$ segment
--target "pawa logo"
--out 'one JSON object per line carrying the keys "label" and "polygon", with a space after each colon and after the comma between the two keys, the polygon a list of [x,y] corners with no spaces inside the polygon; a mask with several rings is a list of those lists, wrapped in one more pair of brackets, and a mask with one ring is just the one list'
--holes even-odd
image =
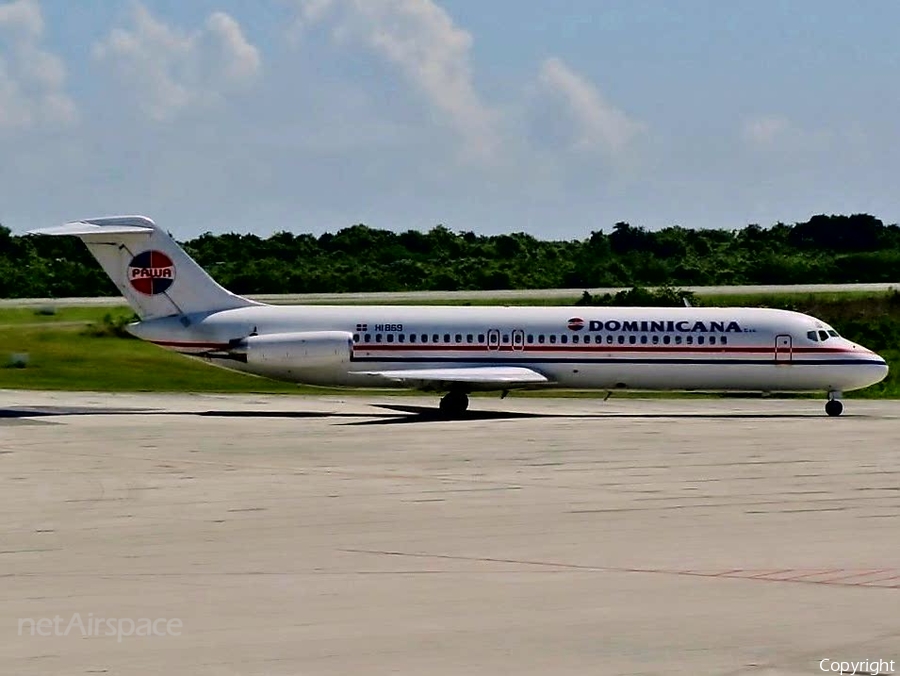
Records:
{"label": "pawa logo", "polygon": [[583,329],[585,325],[584,319],[577,317],[568,319],[568,329],[575,331],[579,331]]}
{"label": "pawa logo", "polygon": [[128,280],[132,287],[138,292],[145,295],[154,295],[162,293],[169,289],[175,279],[176,269],[171,259],[164,253],[154,250],[149,250],[137,254],[130,262],[127,269]]}

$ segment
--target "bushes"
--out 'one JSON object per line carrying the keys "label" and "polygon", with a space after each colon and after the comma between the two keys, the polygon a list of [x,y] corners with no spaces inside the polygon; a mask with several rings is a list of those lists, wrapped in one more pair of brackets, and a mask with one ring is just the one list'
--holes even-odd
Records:
{"label": "bushes", "polygon": [[[488,236],[452,231],[441,224],[426,232],[410,231],[396,233],[359,224],[319,236],[279,232],[266,239],[250,234],[205,234],[185,243],[185,249],[225,287],[242,294],[277,293],[530,288],[592,288],[597,286],[763,284],[896,281],[900,275],[900,229],[866,214],[850,216],[816,216],[793,227],[779,223],[767,229],[753,224],[739,230],[692,230],[678,226],[652,231],[620,221],[608,234],[598,230],[581,240],[565,241],[540,240],[523,233]],[[90,296],[118,293],[81,243],[73,238],[16,237],[0,226],[0,297]]]}
{"label": "bushes", "polygon": [[92,323],[80,333],[85,336],[96,337],[100,338],[109,337],[132,339],[134,337],[127,331],[126,326],[133,322],[140,321],[136,315],[118,315],[114,316],[110,313],[106,313],[99,324]]}

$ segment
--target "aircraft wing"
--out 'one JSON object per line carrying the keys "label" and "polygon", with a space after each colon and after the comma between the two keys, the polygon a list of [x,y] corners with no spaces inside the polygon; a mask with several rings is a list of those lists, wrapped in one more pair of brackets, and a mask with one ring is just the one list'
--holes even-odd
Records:
{"label": "aircraft wing", "polygon": [[529,368],[514,366],[474,366],[470,367],[411,369],[360,372],[361,374],[395,381],[418,389],[437,390],[445,389],[450,385],[458,384],[467,385],[472,390],[491,390],[510,389],[531,386],[545,385],[551,382],[547,377]]}

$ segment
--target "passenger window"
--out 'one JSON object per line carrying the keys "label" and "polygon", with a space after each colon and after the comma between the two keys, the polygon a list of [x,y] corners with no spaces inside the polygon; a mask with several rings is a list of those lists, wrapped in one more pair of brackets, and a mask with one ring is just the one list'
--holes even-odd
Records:
{"label": "passenger window", "polygon": [[808,331],[807,334],[807,338],[813,342],[817,342],[818,340],[818,336],[817,332],[813,330],[814,331]]}
{"label": "passenger window", "polygon": [[648,338],[646,335],[642,335],[644,336],[641,336],[641,344],[647,344],[648,342]]}
{"label": "passenger window", "polygon": [[534,342],[534,338],[533,334],[528,334],[527,337],[527,342],[528,344],[532,344]]}
{"label": "passenger window", "polygon": [[377,343],[381,343],[382,341],[382,334],[376,334],[375,337],[375,342]]}
{"label": "passenger window", "polygon": [[614,338],[612,335],[608,335],[606,340],[607,344],[611,344],[614,342]]}
{"label": "passenger window", "polygon": [[505,344],[508,344],[509,342],[509,334],[503,334],[502,338],[502,342]]}
{"label": "passenger window", "polygon": [[444,342],[446,343],[450,343],[451,339],[451,338],[450,334],[444,334]]}
{"label": "passenger window", "polygon": [[669,345],[671,341],[671,337],[669,335],[665,335],[663,338],[663,342],[665,345]]}
{"label": "passenger window", "polygon": [[681,345],[683,340],[681,335],[676,335],[675,338],[675,344],[677,345]]}
{"label": "passenger window", "polygon": [[578,335],[574,335],[573,334],[572,339],[573,344],[575,344],[579,343],[579,337]]}
{"label": "passenger window", "polygon": [[657,344],[659,343],[659,336],[655,335],[653,336],[652,337],[652,344],[656,345]]}
{"label": "passenger window", "polygon": [[357,333],[353,335],[353,341],[354,343],[358,343],[359,341],[360,335]]}
{"label": "passenger window", "polygon": [[720,336],[720,344],[723,345],[727,344],[728,340],[726,336],[722,336],[721,338]]}
{"label": "passenger window", "polygon": [[600,335],[596,335],[595,338],[595,344],[602,344],[602,336]]}
{"label": "passenger window", "polygon": [[549,341],[551,344],[555,344],[557,336],[555,334],[551,334],[549,337]]}
{"label": "passenger window", "polygon": [[637,341],[637,337],[633,335],[632,335],[630,336],[629,337],[629,343],[633,345],[634,343],[635,345]]}
{"label": "passenger window", "polygon": [[701,335],[702,336],[698,336],[697,341],[698,344],[700,345],[704,344],[705,341],[705,337]]}
{"label": "passenger window", "polygon": [[393,343],[394,341],[394,334],[390,334],[390,333],[386,335],[387,342],[389,343]]}
{"label": "passenger window", "polygon": [[621,345],[625,343],[625,339],[624,336],[620,335],[617,338],[617,343]]}
{"label": "passenger window", "polygon": [[560,342],[564,344],[568,342],[568,336],[564,334],[560,336]]}
{"label": "passenger window", "polygon": [[423,343],[427,343],[428,341],[428,335],[426,334],[421,334],[421,342]]}
{"label": "passenger window", "polygon": [[544,344],[545,340],[545,336],[543,334],[539,334],[538,337],[538,343],[540,344]]}
{"label": "passenger window", "polygon": [[478,342],[479,344],[483,344],[485,341],[485,335],[483,334],[478,334]]}
{"label": "passenger window", "polygon": [[691,335],[687,336],[686,337],[686,344],[691,345],[693,344],[693,336],[689,336]]}
{"label": "passenger window", "polygon": [[474,335],[472,334],[467,334],[466,338],[466,342],[470,344],[474,342]]}
{"label": "passenger window", "polygon": [[410,334],[409,338],[409,342],[414,343],[416,342],[416,338],[417,338],[416,334]]}
{"label": "passenger window", "polygon": [[820,330],[819,332],[819,336],[822,341],[826,341],[829,337],[828,333],[824,330]]}
{"label": "passenger window", "polygon": [[439,339],[439,335],[437,334],[432,334],[432,341],[433,343],[437,343],[440,342]]}
{"label": "passenger window", "polygon": [[459,344],[460,343],[462,342],[462,334],[455,334],[455,343]]}
{"label": "passenger window", "polygon": [[405,334],[398,334],[398,342],[402,343],[405,342]]}
{"label": "passenger window", "polygon": [[709,339],[709,344],[712,345],[716,344],[716,338],[715,336],[711,336]]}

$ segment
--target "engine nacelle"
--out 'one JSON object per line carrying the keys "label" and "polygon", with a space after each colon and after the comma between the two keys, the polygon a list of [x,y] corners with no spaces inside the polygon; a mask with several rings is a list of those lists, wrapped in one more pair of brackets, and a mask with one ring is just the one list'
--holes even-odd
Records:
{"label": "engine nacelle", "polygon": [[291,371],[337,367],[349,363],[353,347],[352,334],[348,332],[333,331],[285,333],[250,336],[240,342],[233,351],[246,357],[247,364],[267,369],[278,369]]}

